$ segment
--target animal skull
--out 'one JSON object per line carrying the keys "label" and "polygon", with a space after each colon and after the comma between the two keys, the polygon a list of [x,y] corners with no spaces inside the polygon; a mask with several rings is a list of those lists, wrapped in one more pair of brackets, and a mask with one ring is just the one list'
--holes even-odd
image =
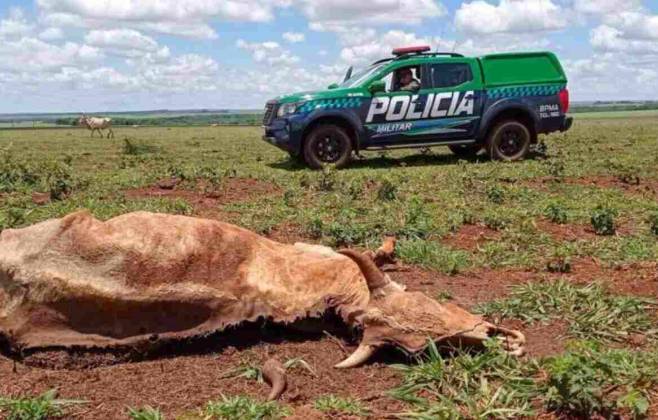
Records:
{"label": "animal skull", "polygon": [[379,347],[393,345],[412,353],[423,350],[429,341],[477,344],[491,337],[500,337],[507,352],[522,355],[525,338],[520,332],[498,327],[452,304],[441,304],[419,292],[410,292],[380,271],[377,265],[390,262],[395,242],[390,239],[376,252],[359,253],[353,250],[334,251],[327,247],[305,244],[288,245],[275,242],[233,225],[205,219],[141,212],[124,215],[105,222],[98,221],[86,212],[78,212],[60,219],[53,219],[21,230],[4,230],[0,235],[0,334],[16,349],[40,349],[54,347],[87,347],[104,348],[199,336],[262,318],[283,323],[321,315],[332,308],[347,325],[363,330],[363,338],[357,350],[336,368],[351,368],[366,362]]}

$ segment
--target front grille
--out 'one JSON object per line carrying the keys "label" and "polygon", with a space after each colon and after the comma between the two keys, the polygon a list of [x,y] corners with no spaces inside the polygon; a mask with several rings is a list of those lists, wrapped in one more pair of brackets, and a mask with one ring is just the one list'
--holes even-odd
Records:
{"label": "front grille", "polygon": [[273,103],[268,103],[266,106],[264,115],[263,120],[263,125],[266,126],[270,125],[276,113],[276,105]]}

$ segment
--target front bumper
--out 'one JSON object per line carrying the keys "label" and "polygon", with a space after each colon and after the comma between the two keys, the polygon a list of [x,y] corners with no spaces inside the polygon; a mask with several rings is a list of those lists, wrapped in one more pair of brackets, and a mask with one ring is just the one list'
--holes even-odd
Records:
{"label": "front bumper", "polygon": [[560,128],[560,131],[563,132],[567,131],[572,127],[573,123],[573,117],[565,117]]}
{"label": "front bumper", "polygon": [[269,126],[263,126],[264,132],[262,139],[268,143],[288,152],[294,152],[291,147],[290,129],[289,125],[285,119],[274,119]]}
{"label": "front bumper", "polygon": [[302,134],[304,130],[306,121],[304,115],[290,115],[290,116],[275,118],[263,127],[264,131],[263,140],[285,151],[294,156],[298,156],[302,151]]}

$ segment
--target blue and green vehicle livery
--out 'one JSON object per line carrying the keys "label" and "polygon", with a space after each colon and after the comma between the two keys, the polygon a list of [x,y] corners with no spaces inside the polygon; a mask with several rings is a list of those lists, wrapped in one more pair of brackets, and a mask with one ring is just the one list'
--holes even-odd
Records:
{"label": "blue and green vehicle livery", "polygon": [[[566,75],[556,56],[550,52],[492,54],[480,57],[465,57],[459,54],[429,52],[429,47],[411,47],[394,50],[393,57],[381,60],[354,74],[349,70],[342,84],[333,84],[325,90],[283,96],[267,102],[264,118],[264,140],[286,151],[292,156],[315,168],[333,165],[339,167],[347,165],[353,153],[369,150],[382,150],[400,148],[422,148],[445,145],[460,156],[474,156],[484,151],[493,159],[514,161],[524,158],[539,134],[569,130],[573,120],[567,116],[569,104]],[[403,72],[410,70],[416,82],[411,89],[403,85]]]}

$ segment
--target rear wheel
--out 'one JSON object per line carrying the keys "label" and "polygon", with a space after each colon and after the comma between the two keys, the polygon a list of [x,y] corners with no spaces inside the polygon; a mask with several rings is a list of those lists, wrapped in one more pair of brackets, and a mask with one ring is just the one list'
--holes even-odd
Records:
{"label": "rear wheel", "polygon": [[526,125],[516,120],[507,120],[499,123],[492,129],[487,140],[487,151],[490,157],[495,160],[512,161],[516,161],[524,159],[529,151],[532,137],[530,131]]}
{"label": "rear wheel", "polygon": [[342,168],[348,165],[353,151],[352,142],[349,136],[345,130],[337,125],[329,124],[324,124],[318,126],[311,131],[304,145],[304,159],[310,168],[317,169],[328,167]]}
{"label": "rear wheel", "polygon": [[468,145],[450,145],[449,148],[453,154],[460,157],[469,158],[475,157],[482,149],[482,144],[470,144]]}

